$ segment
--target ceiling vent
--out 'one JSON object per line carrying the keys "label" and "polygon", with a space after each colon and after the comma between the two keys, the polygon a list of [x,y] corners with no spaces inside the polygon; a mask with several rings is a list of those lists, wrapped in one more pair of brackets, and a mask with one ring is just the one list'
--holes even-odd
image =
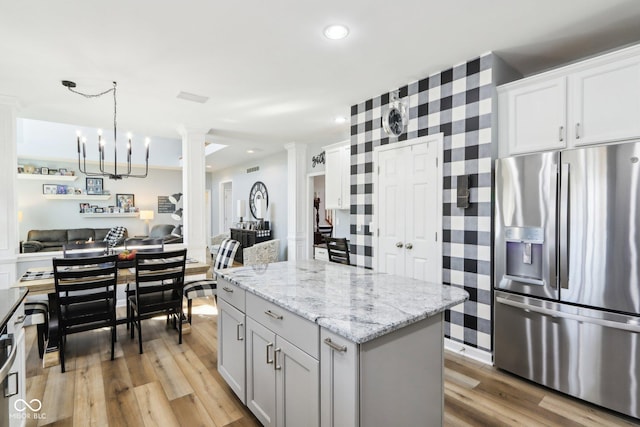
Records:
{"label": "ceiling vent", "polygon": [[207,102],[209,98],[204,96],[203,96],[182,91],[177,95],[177,99],[181,99],[189,101],[198,103],[203,104]]}
{"label": "ceiling vent", "polygon": [[247,170],[247,174],[259,171],[259,166],[255,166],[255,167],[248,168]]}

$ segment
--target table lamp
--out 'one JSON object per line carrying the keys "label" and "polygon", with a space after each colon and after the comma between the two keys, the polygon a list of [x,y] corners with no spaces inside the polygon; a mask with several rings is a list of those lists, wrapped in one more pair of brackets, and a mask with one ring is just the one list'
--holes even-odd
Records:
{"label": "table lamp", "polygon": [[149,222],[154,219],[154,211],[152,210],[140,210],[139,215],[140,219],[145,221],[145,235],[148,236],[149,234]]}
{"label": "table lamp", "polygon": [[242,222],[246,212],[246,201],[244,200],[237,200],[237,215],[240,219],[241,224]]}

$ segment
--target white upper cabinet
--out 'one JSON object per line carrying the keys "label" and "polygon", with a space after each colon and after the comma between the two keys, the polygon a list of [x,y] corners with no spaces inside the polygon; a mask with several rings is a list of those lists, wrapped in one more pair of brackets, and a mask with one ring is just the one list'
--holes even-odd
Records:
{"label": "white upper cabinet", "polygon": [[603,143],[640,137],[640,55],[579,72],[570,76],[569,96],[571,101],[570,110],[571,136],[575,145]]}
{"label": "white upper cabinet", "polygon": [[350,147],[348,141],[324,147],[325,151],[325,209],[350,209]]}
{"label": "white upper cabinet", "polygon": [[499,157],[526,153],[571,148],[583,145],[626,140],[640,137],[640,45],[603,55],[511,83],[499,87]]}
{"label": "white upper cabinet", "polygon": [[504,126],[504,132],[501,131],[500,140],[507,142],[509,155],[538,151],[566,148],[565,126],[566,120],[566,77],[552,79],[521,85],[500,93],[499,100],[499,106],[500,126]]}

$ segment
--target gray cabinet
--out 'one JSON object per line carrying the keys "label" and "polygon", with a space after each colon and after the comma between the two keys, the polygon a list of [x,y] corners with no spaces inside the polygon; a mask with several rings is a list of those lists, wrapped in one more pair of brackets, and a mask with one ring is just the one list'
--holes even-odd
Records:
{"label": "gray cabinet", "polygon": [[321,343],[320,356],[321,360],[320,373],[321,405],[321,427],[359,426],[358,381],[359,368],[358,355],[358,345],[321,327],[320,339]]}
{"label": "gray cabinet", "polygon": [[218,283],[218,320],[217,324],[218,350],[217,368],[220,374],[242,402],[246,403],[245,344],[246,337],[245,308],[245,291],[221,279]]}

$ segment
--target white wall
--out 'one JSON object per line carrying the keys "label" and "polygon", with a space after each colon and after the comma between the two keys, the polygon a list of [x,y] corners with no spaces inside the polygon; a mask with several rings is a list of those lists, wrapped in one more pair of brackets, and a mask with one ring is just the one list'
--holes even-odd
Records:
{"label": "white wall", "polygon": [[[19,225],[19,232],[20,240],[26,240],[28,231],[32,229],[100,228],[106,228],[117,225],[127,226],[129,236],[144,234],[144,221],[134,217],[130,218],[118,218],[114,217],[100,218],[84,218],[79,215],[79,204],[84,200],[48,200],[42,197],[42,184],[57,184],[73,186],[79,188],[85,189],[85,176],[81,174],[77,180],[72,182],[63,182],[17,179],[18,205],[18,211],[22,211],[23,218]],[[182,191],[182,174],[180,170],[157,169],[150,169],[148,177],[143,179],[131,178],[116,181],[105,178],[103,182],[103,188],[111,193],[112,197],[107,201],[95,200],[86,202],[105,207],[116,204],[115,197],[117,193],[135,194],[135,206],[142,210],[153,210],[156,216],[150,223],[150,228],[155,224],[172,224],[176,225],[181,222],[171,218],[170,214],[157,214],[157,196],[168,196]],[[46,166],[50,168],[66,168],[77,172],[77,163],[60,161],[29,160],[22,158],[20,164],[31,164],[37,167]]]}
{"label": "white wall", "polygon": [[[211,187],[213,205],[212,214],[212,234],[216,235],[228,231],[220,229],[220,202],[221,182],[232,181],[232,192],[234,223],[240,220],[236,216],[236,210],[237,200],[245,200],[247,204],[247,215],[245,219],[254,220],[249,211],[248,202],[251,186],[257,181],[261,181],[266,185],[269,197],[269,205],[266,220],[271,222],[272,235],[274,239],[280,239],[280,260],[286,260],[287,234],[287,154],[284,148],[282,152],[268,157],[255,160],[236,167],[212,173],[211,178]],[[260,168],[257,172],[247,173],[246,170],[256,166]]]}

